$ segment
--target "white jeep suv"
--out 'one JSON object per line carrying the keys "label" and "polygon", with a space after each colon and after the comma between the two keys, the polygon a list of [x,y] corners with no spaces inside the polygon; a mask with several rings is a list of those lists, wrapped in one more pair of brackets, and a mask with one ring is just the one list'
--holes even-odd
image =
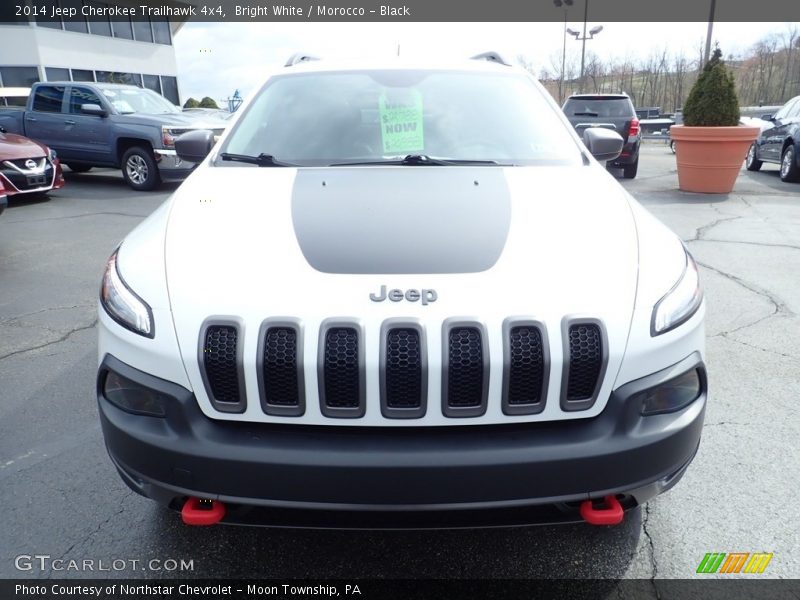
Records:
{"label": "white jeep suv", "polygon": [[469,60],[438,65],[391,60],[378,63],[330,64],[300,55],[266,80],[215,145],[213,132],[189,132],[175,142],[179,156],[201,164],[167,201],[123,240],[108,262],[101,289],[97,391],[102,426],[109,454],[125,482],[136,492],[182,511],[184,522],[351,527],[441,527],[585,520],[597,524],[619,523],[625,512],[675,485],[695,455],[700,440],[707,392],[704,358],[704,303],[695,263],[679,239],[641,207],[602,166],[621,151],[622,141],[613,131],[589,128],[581,141],[548,93],[530,75],[489,52]]}

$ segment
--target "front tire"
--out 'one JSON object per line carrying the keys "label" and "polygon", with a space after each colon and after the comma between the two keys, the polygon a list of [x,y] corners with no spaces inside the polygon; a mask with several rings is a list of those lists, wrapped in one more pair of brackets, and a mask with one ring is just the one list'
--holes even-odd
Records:
{"label": "front tire", "polygon": [[121,160],[123,177],[128,185],[133,189],[139,191],[150,191],[156,188],[161,182],[159,171],[151,150],[147,148],[139,146],[133,146],[124,153]]}
{"label": "front tire", "polygon": [[763,162],[757,159],[756,154],[756,146],[755,141],[749,148],[746,158],[745,164],[748,171],[759,171],[763,164]]}
{"label": "front tire", "polygon": [[623,167],[623,177],[626,179],[632,179],[636,177],[638,170],[638,157],[635,162],[630,164]]}
{"label": "front tire", "polygon": [[783,182],[798,182],[800,179],[800,173],[797,165],[795,149],[793,145],[790,145],[784,150],[781,161],[780,172],[780,177]]}

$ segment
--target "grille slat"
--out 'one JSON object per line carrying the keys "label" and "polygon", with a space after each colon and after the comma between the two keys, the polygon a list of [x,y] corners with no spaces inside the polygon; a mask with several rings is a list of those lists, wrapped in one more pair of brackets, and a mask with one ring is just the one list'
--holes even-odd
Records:
{"label": "grille slat", "polygon": [[238,352],[239,332],[234,325],[210,325],[206,327],[202,352],[203,357],[202,361],[208,385],[210,395],[213,401],[224,404],[233,405],[243,404],[242,400],[239,376],[238,359]]}
{"label": "grille slat", "polygon": [[444,411],[447,416],[477,416],[485,412],[488,377],[488,358],[481,328],[476,326],[455,324],[446,332],[446,356],[447,366]]}
{"label": "grille slat", "polygon": [[397,327],[388,330],[384,335],[385,339],[385,346],[383,358],[385,362],[383,387],[385,406],[390,409],[418,409],[422,407],[424,391],[424,373],[422,340],[420,331],[413,327]]}
{"label": "grille slat", "polygon": [[505,414],[534,414],[542,411],[545,404],[549,374],[549,358],[543,324],[536,321],[513,320],[509,319],[504,324],[504,338],[505,356],[503,390],[503,410]]}
{"label": "grille slat", "polygon": [[362,377],[360,338],[358,328],[352,326],[333,325],[323,328],[323,335],[321,375],[322,411],[329,416],[362,416],[364,411],[364,393]]}
{"label": "grille slat", "polygon": [[284,326],[276,326],[268,328],[264,335],[263,362],[262,368],[264,389],[263,396],[267,405],[273,405],[283,407],[298,407],[300,403],[300,371],[298,367],[298,333],[295,328]]}
{"label": "grille slat", "polygon": [[601,372],[604,366],[604,353],[602,332],[600,326],[595,323],[577,323],[570,325],[568,332],[569,367],[564,396],[567,402],[592,402],[595,392],[600,380]]}

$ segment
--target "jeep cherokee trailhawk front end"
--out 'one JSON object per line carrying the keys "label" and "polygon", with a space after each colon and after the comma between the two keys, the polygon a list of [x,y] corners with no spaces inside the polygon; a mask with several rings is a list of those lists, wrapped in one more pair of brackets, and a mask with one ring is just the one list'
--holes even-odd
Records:
{"label": "jeep cherokee trailhawk front end", "polygon": [[301,59],[271,76],[216,145],[210,132],[187,133],[175,142],[179,155],[202,163],[170,199],[127,236],[108,261],[101,289],[98,401],[108,452],[124,480],[135,492],[182,510],[185,522],[352,527],[438,527],[572,521],[615,524],[627,510],[670,488],[681,477],[699,446],[706,399],[703,304],[696,265],[679,239],[634,201],[601,165],[621,151],[622,141],[613,131],[587,130],[583,142],[535,79],[491,54],[454,64],[329,64]]}

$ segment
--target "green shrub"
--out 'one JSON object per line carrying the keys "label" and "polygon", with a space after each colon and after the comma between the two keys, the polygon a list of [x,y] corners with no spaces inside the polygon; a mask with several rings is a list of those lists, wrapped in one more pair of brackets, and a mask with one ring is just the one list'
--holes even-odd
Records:
{"label": "green shrub", "polygon": [[722,52],[717,48],[699,76],[692,88],[683,109],[684,122],[685,126],[735,126],[739,124],[740,113],[733,75],[721,59]]}
{"label": "green shrub", "polygon": [[191,97],[184,103],[183,108],[196,108],[200,106],[200,104],[195,98]]}
{"label": "green shrub", "polygon": [[219,108],[216,102],[210,97],[204,97],[199,103],[199,107],[204,108],[210,108],[217,109]]}

